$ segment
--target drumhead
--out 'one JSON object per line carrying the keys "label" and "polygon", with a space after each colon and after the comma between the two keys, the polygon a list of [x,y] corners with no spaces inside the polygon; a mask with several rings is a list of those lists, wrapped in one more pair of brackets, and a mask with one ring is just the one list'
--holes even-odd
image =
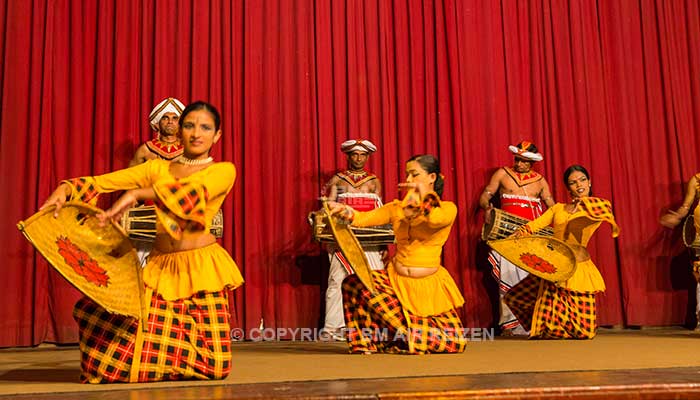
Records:
{"label": "drumhead", "polygon": [[484,222],[484,223],[483,227],[482,225],[481,238],[484,241],[490,240],[495,238],[493,238],[488,237],[490,236],[495,224],[496,224],[496,211],[499,209],[493,208],[491,210],[487,211],[490,215],[490,218],[491,222],[489,223]]}

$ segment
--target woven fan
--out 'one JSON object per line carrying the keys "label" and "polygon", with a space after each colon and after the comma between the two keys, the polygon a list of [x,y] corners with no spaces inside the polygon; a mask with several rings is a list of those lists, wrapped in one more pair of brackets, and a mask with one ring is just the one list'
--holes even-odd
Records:
{"label": "woven fan", "polygon": [[534,275],[549,281],[556,282],[566,281],[574,274],[576,263],[574,251],[564,242],[552,237],[529,236],[527,237],[488,241],[487,244],[515,265]]}
{"label": "woven fan", "polygon": [[127,237],[116,225],[110,222],[101,227],[95,215],[103,210],[83,203],[68,202],[61,208],[57,219],[53,216],[55,207],[50,207],[39,212],[24,221],[20,221],[17,225],[21,232],[53,267],[81,292],[111,312],[137,318],[142,314],[141,300],[142,296],[141,270],[136,253]]}
{"label": "woven fan", "polygon": [[369,291],[373,295],[376,291],[374,287],[371,271],[368,261],[362,248],[358,240],[350,228],[350,225],[338,223],[335,219],[330,216],[330,210],[327,202],[324,202],[324,208],[328,216],[327,220],[337,244],[343,255],[350,264],[354,270],[356,275]]}

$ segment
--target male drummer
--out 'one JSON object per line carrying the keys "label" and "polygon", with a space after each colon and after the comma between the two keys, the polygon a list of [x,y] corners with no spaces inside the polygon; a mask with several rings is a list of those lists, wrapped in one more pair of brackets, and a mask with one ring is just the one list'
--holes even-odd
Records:
{"label": "male drummer", "polygon": [[[662,226],[672,229],[678,225],[687,217],[696,198],[700,197],[700,173],[696,173],[688,182],[685,197],[681,206],[675,211],[669,210],[661,217],[660,222]],[[692,263],[692,272],[697,282],[696,289],[696,331],[700,331],[700,248],[697,243],[700,241],[700,203],[694,209],[691,221],[685,223],[692,222],[695,229],[695,235],[688,240],[692,243],[686,243],[694,259]]]}
{"label": "male drummer", "polygon": [[[179,132],[179,118],[185,107],[178,99],[169,97],[163,100],[153,108],[149,115],[148,120],[152,129],[156,134],[154,138],[140,145],[129,164],[130,167],[143,163],[149,160],[158,158],[166,160],[172,160],[182,155],[184,147],[181,143]],[[145,266],[146,258],[150,252],[151,244],[139,241],[134,244],[137,248],[137,253],[142,266]]]}
{"label": "male drummer", "polygon": [[[481,208],[485,210],[485,219],[487,223],[491,223],[493,205],[491,201],[494,195],[498,194],[500,198],[500,208],[504,211],[531,220],[540,216],[543,212],[542,201],[548,208],[555,204],[548,184],[542,175],[532,170],[533,164],[543,159],[536,146],[530,142],[524,141],[515,146],[511,145],[509,149],[514,155],[514,163],[512,167],[505,166],[495,171],[480,197],[479,203]],[[529,327],[522,327],[517,319],[503,301],[504,294],[529,274],[512,264],[498,253],[492,250],[489,255],[489,262],[493,267],[492,272],[499,285],[500,314],[499,325],[503,336],[521,335],[527,335]]]}
{"label": "male drummer", "polygon": [[178,120],[184,108],[184,104],[175,98],[166,98],[153,108],[149,116],[149,122],[151,127],[156,133],[155,137],[139,146],[132,160],[130,161],[129,166],[137,165],[152,159],[160,158],[166,160],[172,160],[180,156],[183,152],[183,146],[180,141]]}
{"label": "male drummer", "polygon": [[[368,140],[348,140],[341,144],[341,151],[347,155],[347,169],[336,173],[329,181],[326,186],[327,196],[329,200],[351,205],[355,209],[361,211],[368,211],[381,206],[381,184],[377,176],[365,170],[364,168],[370,154],[377,150],[376,146]],[[321,339],[345,341],[343,330],[345,326],[342,301],[341,285],[346,276],[355,272],[338,249],[329,249],[329,256],[331,261],[326,294],[326,308],[324,328],[321,333]],[[379,270],[384,268],[379,247],[364,247],[371,270]]]}

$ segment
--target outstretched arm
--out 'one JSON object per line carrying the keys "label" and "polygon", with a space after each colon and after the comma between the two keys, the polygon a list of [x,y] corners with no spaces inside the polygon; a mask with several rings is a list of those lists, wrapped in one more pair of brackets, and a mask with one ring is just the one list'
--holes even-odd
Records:
{"label": "outstretched arm", "polygon": [[59,211],[65,203],[70,196],[72,191],[71,186],[66,183],[61,183],[47,199],[39,209],[40,210],[53,205],[57,207],[54,212],[54,218],[57,218]]}
{"label": "outstretched arm", "polygon": [[108,220],[111,219],[116,222],[120,220],[123,213],[127,210],[135,206],[136,202],[142,202],[148,200],[156,200],[157,197],[153,188],[149,187],[147,188],[143,188],[128,190],[108,209],[96,216],[103,223]]}
{"label": "outstretched arm", "polygon": [[69,179],[62,181],[42,205],[40,210],[52,205],[57,206],[53,216],[57,217],[60,210],[67,200],[80,201],[95,205],[99,194],[111,192],[118,190],[130,190],[149,186],[151,170],[151,166],[146,162],[137,166],[93,177],[89,176]]}
{"label": "outstretched arm", "polygon": [[364,212],[360,212],[355,210],[349,205],[337,203],[332,201],[328,203],[330,210],[330,216],[346,223],[361,227],[383,225],[391,223],[392,217],[395,218],[403,217],[399,207],[392,203],[387,204],[379,208]]}
{"label": "outstretched arm", "polygon": [[687,187],[685,197],[683,203],[676,211],[670,210],[660,218],[660,224],[666,227],[672,228],[678,225],[688,214],[696,196],[698,180],[694,175],[690,180]]}
{"label": "outstretched arm", "polygon": [[554,216],[554,208],[549,208],[546,212],[539,217],[525,225],[523,225],[514,232],[510,237],[517,238],[529,236],[542,229],[552,224]]}

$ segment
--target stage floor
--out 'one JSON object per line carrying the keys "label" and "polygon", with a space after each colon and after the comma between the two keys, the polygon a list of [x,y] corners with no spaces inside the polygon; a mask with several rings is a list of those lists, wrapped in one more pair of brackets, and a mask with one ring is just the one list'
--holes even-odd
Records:
{"label": "stage floor", "polygon": [[[685,393],[681,398],[700,398],[700,333],[679,329],[624,330],[616,331],[601,329],[596,339],[588,341],[537,341],[509,338],[471,342],[465,354],[409,356],[383,354],[348,355],[346,344],[303,341],[265,342],[238,342],[233,345],[233,371],[226,380],[209,382],[194,381],[141,384],[86,385],[77,383],[79,372],[79,354],[76,347],[42,347],[30,349],[0,349],[0,396],[40,399],[97,398],[164,399],[175,396],[179,399],[300,398],[397,398],[438,395],[451,398],[542,398],[552,395],[563,395],[584,398],[608,394],[600,398],[673,398],[665,395]],[[626,397],[635,392],[646,393],[649,397]]]}

